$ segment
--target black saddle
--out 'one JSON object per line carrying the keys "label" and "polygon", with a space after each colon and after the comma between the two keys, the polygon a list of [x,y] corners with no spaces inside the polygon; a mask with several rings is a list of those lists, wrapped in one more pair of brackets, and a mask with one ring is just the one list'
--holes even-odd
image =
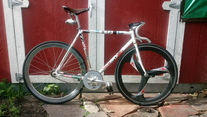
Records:
{"label": "black saddle", "polygon": [[75,9],[65,6],[62,6],[63,9],[68,13],[72,13],[76,15],[78,15],[85,12],[89,11],[89,8]]}

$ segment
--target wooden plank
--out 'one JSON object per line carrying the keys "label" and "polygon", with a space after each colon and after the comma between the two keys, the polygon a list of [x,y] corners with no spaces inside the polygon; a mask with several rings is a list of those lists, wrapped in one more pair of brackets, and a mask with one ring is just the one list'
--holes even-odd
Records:
{"label": "wooden plank", "polygon": [[[1,57],[0,64],[0,70],[1,68],[0,77],[0,81],[5,78],[9,81],[11,81],[10,71],[9,67],[9,63],[8,52],[7,48],[6,33],[4,19],[4,15],[0,15],[0,59]],[[0,2],[0,14],[4,14],[3,11],[3,5],[1,0]]]}
{"label": "wooden plank", "polygon": [[207,34],[207,24],[205,23],[200,23],[202,24],[198,24],[196,25],[200,25],[200,33],[198,35],[198,39],[200,39],[196,41],[198,41],[198,48],[197,52],[198,52],[197,56],[197,60],[195,61],[197,61],[195,74],[194,82],[197,83],[207,83],[207,47],[206,49],[207,45],[207,38],[206,40]]}
{"label": "wooden plank", "polygon": [[3,5],[4,13],[5,25],[6,33],[7,45],[8,49],[9,61],[10,68],[11,78],[13,82],[13,78],[15,82],[16,80],[15,81],[16,76],[15,78],[15,73],[18,73],[18,64],[16,51],[15,47],[16,47],[15,43],[15,39],[14,26],[12,8],[11,10],[8,6],[8,2],[7,0],[3,0]]}
{"label": "wooden plank", "polygon": [[206,68],[207,63],[206,59],[207,59],[207,42],[206,38],[207,34],[206,32],[207,30],[206,28],[207,24],[205,23],[187,23],[186,27],[185,36],[183,53],[183,57],[181,71],[180,83],[207,83],[207,66]]}

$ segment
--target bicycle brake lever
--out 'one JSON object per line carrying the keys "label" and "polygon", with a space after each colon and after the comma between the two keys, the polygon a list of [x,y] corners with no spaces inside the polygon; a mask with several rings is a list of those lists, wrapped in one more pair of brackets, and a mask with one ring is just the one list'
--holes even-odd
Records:
{"label": "bicycle brake lever", "polygon": [[89,15],[91,19],[92,17],[92,15],[93,3],[90,3],[89,6]]}

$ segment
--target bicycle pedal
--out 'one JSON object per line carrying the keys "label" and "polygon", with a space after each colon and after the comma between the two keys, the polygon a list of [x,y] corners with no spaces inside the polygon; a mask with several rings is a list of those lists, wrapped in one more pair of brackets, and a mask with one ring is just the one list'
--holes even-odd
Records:
{"label": "bicycle pedal", "polygon": [[106,88],[110,96],[111,95],[113,94],[113,90],[112,83],[107,82],[106,84]]}

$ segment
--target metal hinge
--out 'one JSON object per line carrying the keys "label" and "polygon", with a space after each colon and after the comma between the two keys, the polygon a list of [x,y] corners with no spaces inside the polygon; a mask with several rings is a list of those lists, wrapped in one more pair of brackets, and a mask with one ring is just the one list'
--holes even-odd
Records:
{"label": "metal hinge", "polygon": [[23,4],[23,1],[21,0],[8,0],[8,2],[9,8],[13,8],[13,6],[18,6]]}
{"label": "metal hinge", "polygon": [[166,10],[170,10],[175,9],[179,10],[180,8],[180,3],[181,5],[180,1],[175,2],[165,1],[164,2],[162,5],[163,9]]}
{"label": "metal hinge", "polygon": [[15,74],[16,78],[16,81],[21,82],[19,81],[23,80],[23,78],[22,74],[18,73]]}

